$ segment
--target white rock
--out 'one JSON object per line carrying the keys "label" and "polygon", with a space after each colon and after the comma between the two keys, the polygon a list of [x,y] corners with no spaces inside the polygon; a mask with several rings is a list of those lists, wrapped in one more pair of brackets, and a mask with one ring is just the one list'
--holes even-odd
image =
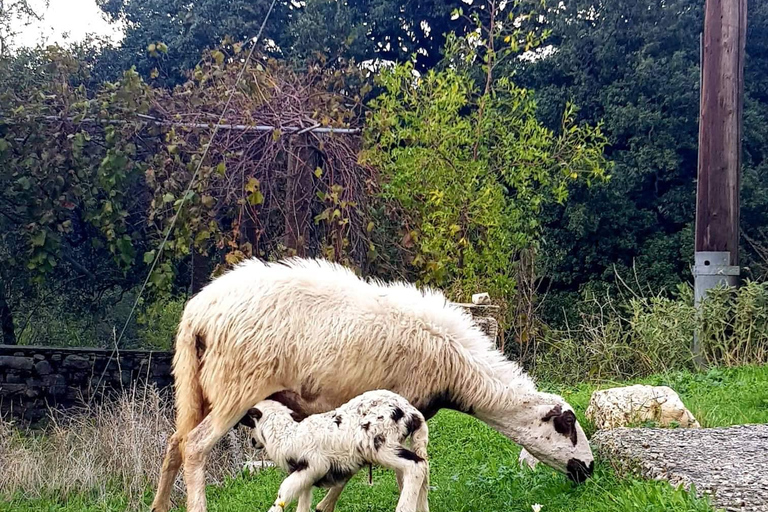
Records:
{"label": "white rock", "polygon": [[269,460],[260,460],[254,461],[250,460],[245,462],[243,469],[252,473],[257,472],[264,469],[268,467],[272,467],[276,464]]}
{"label": "white rock", "polygon": [[476,293],[478,294],[473,294],[471,300],[473,304],[478,305],[490,305],[491,301],[490,297],[488,293]]}
{"label": "white rock", "polygon": [[691,428],[699,428],[700,424],[685,406],[675,391],[666,386],[634,385],[595,391],[592,395],[586,415],[595,425],[599,429],[611,429],[651,421],[663,427],[676,426]]}

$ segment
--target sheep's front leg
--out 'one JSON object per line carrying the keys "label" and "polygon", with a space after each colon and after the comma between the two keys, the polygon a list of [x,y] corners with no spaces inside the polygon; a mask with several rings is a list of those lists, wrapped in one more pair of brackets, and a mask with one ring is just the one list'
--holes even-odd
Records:
{"label": "sheep's front leg", "polygon": [[311,501],[311,490],[314,482],[322,476],[326,472],[321,472],[313,471],[308,468],[296,471],[288,476],[282,483],[279,489],[277,498],[274,504],[269,510],[269,512],[283,512],[286,506],[291,503],[299,497],[309,492]]}

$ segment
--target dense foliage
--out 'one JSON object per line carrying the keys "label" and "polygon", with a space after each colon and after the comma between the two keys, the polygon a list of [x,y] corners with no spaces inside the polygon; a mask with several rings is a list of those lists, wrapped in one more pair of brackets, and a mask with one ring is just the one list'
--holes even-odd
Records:
{"label": "dense foliage", "polygon": [[[699,91],[699,38],[703,24],[703,3],[686,0],[607,1],[571,0],[547,10],[542,22],[550,31],[551,54],[547,58],[512,66],[519,84],[535,89],[541,117],[548,126],[556,126],[563,106],[570,101],[580,106],[578,120],[602,123],[609,142],[606,155],[614,164],[610,183],[575,188],[566,207],[551,210],[546,234],[547,250],[542,252],[541,271],[549,279],[549,319],[562,319],[562,308],[575,300],[578,292],[614,287],[616,272],[626,280],[672,291],[678,282],[690,279],[690,266],[693,259],[693,230],[697,158]],[[742,261],[752,279],[766,276],[766,213],[768,190],[766,122],[768,118],[766,87],[768,15],[764,2],[750,0],[747,43],[742,196]]]}
{"label": "dense foliage", "polygon": [[[395,2],[388,0],[278,2],[265,27],[265,38],[236,91],[225,123],[275,126],[276,131],[222,130],[212,139],[208,125],[216,120],[270,2],[159,2],[155,0],[102,0],[99,5],[110,18],[126,22],[126,37],[114,47],[93,39],[69,48],[23,50],[0,57],[0,321],[5,341],[108,344],[129,311],[149,267],[158,260],[137,318],[169,328],[185,297],[221,269],[247,256],[322,255],[385,278],[398,277],[446,288],[455,299],[485,289],[510,312],[505,319],[521,349],[548,331],[537,317],[558,328],[592,310],[594,293],[622,294],[623,282],[640,295],[650,289],[666,297],[690,276],[695,191],[701,3],[689,0],[518,2]],[[742,195],[742,259],[750,277],[763,278],[768,267],[768,137],[768,5],[749,1]],[[315,126],[364,128],[364,137],[354,134],[286,133],[285,128]],[[127,338],[158,346],[164,345],[148,326],[130,324]],[[183,201],[185,206],[161,255],[157,249]],[[397,60],[395,65],[360,66],[354,63],[376,58]]]}
{"label": "dense foliage", "polygon": [[386,91],[371,104],[373,112],[369,120],[366,161],[381,169],[384,180],[384,197],[396,201],[405,211],[405,242],[414,247],[411,264],[419,268],[424,283],[454,290],[452,295],[465,297],[479,289],[486,289],[495,297],[505,298],[514,295],[515,264],[521,251],[537,242],[540,212],[554,203],[566,201],[569,182],[602,177],[604,170],[602,157],[603,139],[599,129],[573,125],[571,108],[565,112],[561,134],[556,135],[538,123],[530,92],[516,87],[504,77],[495,81],[489,90],[479,94],[468,76],[449,68],[439,72],[432,71],[414,81],[412,65],[405,64],[382,74],[380,81]]}
{"label": "dense foliage", "polygon": [[[3,119],[0,128],[0,175],[3,233],[3,297],[17,307],[37,294],[50,302],[57,293],[79,294],[82,307],[104,308],[105,293],[119,301],[131,294],[154,261],[158,262],[149,276],[149,296],[158,297],[181,292],[192,277],[204,284],[214,270],[253,255],[272,258],[294,254],[318,254],[359,267],[370,252],[367,204],[377,188],[370,168],[357,165],[358,135],[308,133],[301,136],[281,133],[282,127],[347,126],[359,115],[354,97],[342,88],[354,82],[359,70],[343,74],[313,68],[300,75],[270,59],[255,61],[251,72],[240,82],[229,107],[243,115],[226,117],[223,121],[242,126],[263,125],[278,127],[270,131],[221,130],[213,142],[208,124],[216,121],[241,68],[237,44],[228,56],[218,50],[209,54],[186,82],[172,91],[147,85],[134,70],[126,71],[120,81],[93,87],[88,64],[71,53],[54,47],[9,60],[2,91]],[[4,307],[7,342],[15,336]],[[177,217],[162,254],[156,252]],[[185,270],[192,262],[193,276]]]}

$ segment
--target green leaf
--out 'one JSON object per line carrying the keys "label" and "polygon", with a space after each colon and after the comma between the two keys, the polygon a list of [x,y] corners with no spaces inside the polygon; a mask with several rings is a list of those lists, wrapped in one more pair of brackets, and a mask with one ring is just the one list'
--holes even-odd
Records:
{"label": "green leaf", "polygon": [[151,264],[154,260],[156,254],[156,250],[151,250],[146,252],[145,252],[143,256],[143,262],[146,264]]}
{"label": "green leaf", "polygon": [[31,242],[34,247],[41,247],[45,245],[46,240],[47,236],[47,232],[44,230],[40,230],[31,236]]}
{"label": "green leaf", "polygon": [[264,199],[262,193],[258,190],[256,190],[256,191],[248,195],[248,203],[254,206],[261,204],[262,204]]}
{"label": "green leaf", "polygon": [[259,189],[260,183],[256,178],[251,177],[246,184],[244,188],[246,192],[252,193]]}
{"label": "green leaf", "polygon": [[163,202],[165,203],[169,203],[174,201],[175,200],[175,196],[169,192],[163,195]]}

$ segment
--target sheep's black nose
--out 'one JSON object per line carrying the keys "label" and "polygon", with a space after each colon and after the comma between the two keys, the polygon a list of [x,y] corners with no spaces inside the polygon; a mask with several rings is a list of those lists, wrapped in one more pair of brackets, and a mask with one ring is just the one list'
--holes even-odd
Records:
{"label": "sheep's black nose", "polygon": [[587,479],[592,476],[594,469],[594,461],[592,461],[588,467],[583,461],[576,459],[570,459],[567,464],[567,476],[576,483],[582,483]]}

